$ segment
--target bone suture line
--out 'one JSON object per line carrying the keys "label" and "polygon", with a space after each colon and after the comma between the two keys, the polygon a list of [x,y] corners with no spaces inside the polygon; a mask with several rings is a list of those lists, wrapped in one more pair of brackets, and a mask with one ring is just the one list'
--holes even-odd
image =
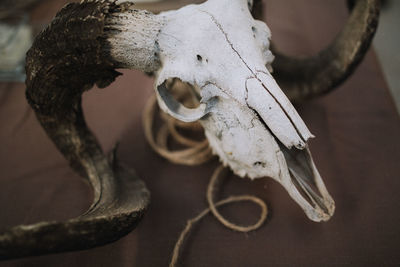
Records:
{"label": "bone suture line", "polygon": [[[208,185],[206,196],[207,202],[209,207],[205,209],[196,216],[188,220],[185,227],[180,234],[174,248],[169,267],[173,267],[177,265],[184,242],[194,225],[198,223],[201,219],[211,212],[218,221],[226,227],[232,230],[240,232],[247,232],[255,230],[261,227],[266,220],[268,211],[266,203],[261,199],[252,195],[247,195],[231,196],[222,200],[215,202],[214,198],[215,192],[219,190],[221,180],[229,175],[229,171],[220,164],[214,172]],[[150,145],[158,154],[174,163],[192,166],[201,164],[211,160],[213,156],[207,140],[205,139],[198,141],[185,136],[178,131],[178,128],[193,130],[202,131],[202,127],[197,123],[187,123],[183,124],[179,121],[171,117],[160,110],[156,113],[157,108],[156,97],[153,95],[146,104],[143,115],[143,121],[145,136]],[[219,212],[217,208],[221,206],[238,202],[247,202],[254,202],[260,207],[261,211],[259,219],[255,224],[246,226],[239,225],[232,222],[223,217]],[[180,150],[172,150],[168,148],[168,138],[170,137],[181,145],[188,147]],[[177,92],[178,97],[183,97],[183,102],[190,102],[190,95],[181,90]],[[154,122],[157,115],[161,118],[162,124],[154,135]]]}
{"label": "bone suture line", "polygon": [[[289,120],[291,124],[300,138],[304,143],[307,143],[307,140],[303,136],[299,130],[294,122],[292,117],[291,116],[282,105],[278,99],[276,97],[263,83],[258,77],[256,72],[253,71],[234,46],[230,40],[227,34],[224,30],[222,26],[212,14],[208,12],[204,11],[203,12],[207,14],[208,14],[213,22],[224,36],[226,41],[229,45],[235,54],[239,57],[242,62],[251,73],[252,73],[253,77],[259,81],[268,93],[274,100]],[[247,89],[246,85],[246,91],[248,95]],[[269,75],[271,74],[266,74]],[[246,101],[247,103],[247,98]]]}

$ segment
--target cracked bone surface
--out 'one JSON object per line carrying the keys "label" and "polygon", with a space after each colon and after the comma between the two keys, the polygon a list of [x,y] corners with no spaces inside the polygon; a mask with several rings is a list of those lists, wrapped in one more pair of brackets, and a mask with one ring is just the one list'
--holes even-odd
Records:
{"label": "cracked bone surface", "polygon": [[[274,58],[269,49],[271,35],[266,23],[252,19],[249,9],[251,3],[246,0],[210,0],[202,4],[186,6],[178,10],[165,12],[158,15],[152,15],[151,21],[156,22],[152,31],[147,30],[156,41],[149,46],[148,57],[153,57],[153,53],[158,57],[160,66],[157,71],[155,89],[159,105],[163,111],[179,120],[187,122],[200,120],[214,153],[218,155],[223,164],[229,166],[235,174],[252,178],[271,177],[283,185],[290,195],[302,208],[312,221],[326,221],[333,215],[335,206],[312,160],[307,143],[313,136],[270,73],[270,65]],[[199,97],[200,105],[196,108],[191,109],[184,106],[173,98],[168,87],[168,81],[175,78],[191,85]],[[129,40],[129,30],[120,32],[120,38]],[[131,63],[137,68],[137,62]]]}

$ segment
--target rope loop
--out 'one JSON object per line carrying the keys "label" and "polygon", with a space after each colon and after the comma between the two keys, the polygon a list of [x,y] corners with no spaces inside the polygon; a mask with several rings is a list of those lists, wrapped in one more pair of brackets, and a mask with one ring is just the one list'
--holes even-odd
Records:
{"label": "rope loop", "polygon": [[[193,166],[202,164],[208,161],[212,158],[212,151],[206,138],[199,140],[186,136],[181,132],[186,131],[199,133],[204,130],[199,123],[186,123],[179,121],[164,113],[157,107],[157,101],[154,94],[148,101],[145,107],[143,115],[143,124],[146,139],[152,148],[161,156],[174,163]],[[213,174],[208,185],[206,196],[208,207],[201,212],[195,217],[188,220],[175,245],[170,263],[170,267],[176,267],[185,240],[195,224],[196,224],[209,213],[210,213],[224,226],[232,230],[240,232],[248,232],[253,231],[261,227],[266,220],[268,211],[266,203],[261,199],[255,196],[247,195],[231,196],[215,202],[214,197],[220,186],[221,180],[227,177],[229,173],[228,169],[221,165],[216,168]],[[260,207],[261,211],[258,221],[252,225],[244,226],[236,224],[223,217],[218,210],[219,207],[230,204],[247,201],[252,202]],[[171,82],[176,98],[180,100],[187,105],[194,105],[196,104],[192,94],[186,92],[193,92],[193,88],[187,88],[189,85],[176,80]],[[168,147],[169,137],[173,142],[185,148],[173,150]],[[154,132],[154,125],[157,117],[161,118],[161,126]]]}

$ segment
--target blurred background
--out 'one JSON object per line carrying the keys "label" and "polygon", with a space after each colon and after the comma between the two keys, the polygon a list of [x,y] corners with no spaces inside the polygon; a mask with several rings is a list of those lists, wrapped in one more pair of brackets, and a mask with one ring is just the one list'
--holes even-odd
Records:
{"label": "blurred background", "polygon": [[379,25],[374,42],[374,47],[380,61],[387,84],[396,103],[397,110],[400,114],[400,53],[398,53],[398,49],[400,46],[400,36],[399,32],[400,20],[400,1],[394,0],[387,0],[383,2],[383,7],[381,13]]}

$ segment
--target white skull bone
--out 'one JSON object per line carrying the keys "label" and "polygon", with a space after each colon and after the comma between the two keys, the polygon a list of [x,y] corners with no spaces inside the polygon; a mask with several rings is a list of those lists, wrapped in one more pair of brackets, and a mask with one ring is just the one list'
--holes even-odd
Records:
{"label": "white skull bone", "polygon": [[[321,178],[313,162],[306,142],[313,137],[296,111],[270,74],[269,67],[273,59],[269,46],[270,32],[266,24],[252,18],[246,0],[210,0],[200,5],[190,5],[175,11],[162,13],[164,25],[159,32],[158,39],[159,55],[162,65],[158,72],[155,88],[160,107],[166,112],[177,119],[188,122],[199,120],[203,126],[211,147],[223,163],[231,168],[235,174],[252,178],[271,177],[283,185],[290,195],[303,209],[308,217],[314,221],[327,221],[334,213],[334,202],[327,191]],[[198,93],[201,97],[200,106],[194,109],[187,108],[175,101],[168,90],[166,80],[177,78],[198,88]]]}

